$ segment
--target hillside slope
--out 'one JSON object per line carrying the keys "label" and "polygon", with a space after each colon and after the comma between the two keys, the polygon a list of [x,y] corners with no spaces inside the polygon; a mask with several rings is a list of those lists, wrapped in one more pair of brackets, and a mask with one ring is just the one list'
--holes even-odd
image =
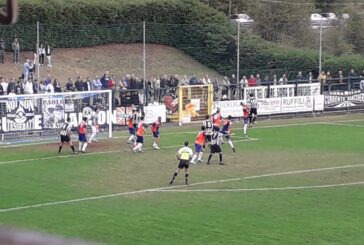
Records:
{"label": "hillside slope", "polygon": [[[53,51],[52,68],[41,67],[40,74],[40,79],[45,79],[48,74],[62,81],[66,81],[69,77],[74,79],[79,75],[83,77],[98,75],[102,75],[105,71],[110,71],[110,74],[116,75],[118,78],[127,74],[134,74],[139,77],[143,76],[143,44],[110,44],[91,48],[65,49],[56,49]],[[163,75],[169,75],[176,74],[189,76],[193,74],[200,76],[207,74],[211,77],[221,77],[218,73],[208,68],[184,53],[174,48],[166,46],[154,44],[148,44],[146,47],[146,62],[147,60],[146,73],[147,77]],[[7,53],[5,64],[0,64],[0,76],[8,77],[20,77],[22,64],[27,57],[33,57],[32,52],[23,52],[20,57],[21,65],[15,65],[11,63],[11,53]]]}

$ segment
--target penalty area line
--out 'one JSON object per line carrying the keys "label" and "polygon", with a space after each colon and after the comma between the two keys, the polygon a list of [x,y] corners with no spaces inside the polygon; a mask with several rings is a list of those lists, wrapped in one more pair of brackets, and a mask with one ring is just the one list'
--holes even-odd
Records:
{"label": "penalty area line", "polygon": [[163,190],[155,190],[152,192],[175,192],[179,193],[196,192],[248,192],[269,191],[277,191],[296,190],[317,189],[333,188],[338,187],[352,186],[359,185],[363,185],[364,181],[360,182],[343,183],[335,184],[319,185],[303,186],[299,186],[281,187],[277,187],[255,188],[242,188],[220,189],[191,189],[181,190],[175,189]]}
{"label": "penalty area line", "polygon": [[267,177],[278,176],[291,175],[296,174],[316,172],[334,170],[339,169],[343,169],[360,167],[364,167],[364,164],[356,164],[354,165],[345,165],[332,167],[311,169],[291,171],[273,173],[269,174],[258,175],[252,176],[248,176],[237,178],[209,181],[193,183],[187,186],[185,185],[180,185],[141,190],[135,191],[123,192],[111,194],[96,196],[81,198],[50,202],[30,205],[7,208],[0,209],[0,214],[15,211],[52,206],[66,204],[82,202],[87,201],[104,199],[109,198],[118,197],[137,194],[150,193],[186,187],[211,184],[229,182],[234,181],[238,181],[248,179],[254,179]]}

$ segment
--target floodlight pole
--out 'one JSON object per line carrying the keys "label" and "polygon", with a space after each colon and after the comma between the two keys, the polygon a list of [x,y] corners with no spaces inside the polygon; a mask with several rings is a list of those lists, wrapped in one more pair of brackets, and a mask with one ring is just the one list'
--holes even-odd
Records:
{"label": "floodlight pole", "polygon": [[238,99],[241,99],[240,82],[240,78],[239,80],[240,74],[239,75],[240,71],[240,23],[236,23],[238,24],[237,29],[237,60],[237,64],[236,79],[237,93]]}
{"label": "floodlight pole", "polygon": [[321,75],[322,69],[322,20],[320,23],[320,31],[319,46],[319,75]]}
{"label": "floodlight pole", "polygon": [[143,86],[144,90],[143,103],[145,106],[147,103],[147,96],[146,79],[146,40],[145,36],[146,32],[145,21],[143,21]]}
{"label": "floodlight pole", "polygon": [[37,35],[36,52],[37,56],[35,61],[34,61],[36,66],[37,72],[37,78],[38,94],[40,91],[39,92],[40,77],[40,73],[39,56],[39,50],[40,34],[40,24],[38,20],[37,23]]}
{"label": "floodlight pole", "polygon": [[231,18],[232,10],[232,0],[229,0],[229,20]]}

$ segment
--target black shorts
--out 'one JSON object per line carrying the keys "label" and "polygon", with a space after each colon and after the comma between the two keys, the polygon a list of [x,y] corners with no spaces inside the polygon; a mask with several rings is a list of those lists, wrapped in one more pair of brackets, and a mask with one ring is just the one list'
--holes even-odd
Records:
{"label": "black shorts", "polygon": [[250,112],[250,116],[252,116],[254,114],[256,117],[257,115],[257,108],[251,108]]}
{"label": "black shorts", "polygon": [[219,145],[211,145],[211,149],[210,153],[212,154],[217,153],[221,153],[222,151]]}
{"label": "black shorts", "polygon": [[187,160],[180,160],[179,165],[178,163],[178,168],[181,169],[185,168],[186,169],[190,168],[189,167],[189,161]]}
{"label": "black shorts", "polygon": [[69,143],[70,142],[70,138],[67,134],[67,136],[62,136],[61,134],[60,138],[61,136],[61,143],[65,143],[63,142]]}
{"label": "black shorts", "polygon": [[206,142],[211,142],[211,135],[206,135]]}

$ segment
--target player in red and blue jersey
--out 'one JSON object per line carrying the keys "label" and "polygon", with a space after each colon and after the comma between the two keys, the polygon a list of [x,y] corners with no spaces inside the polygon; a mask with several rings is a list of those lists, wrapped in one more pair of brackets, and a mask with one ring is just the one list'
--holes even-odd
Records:
{"label": "player in red and blue jersey", "polygon": [[220,125],[222,118],[220,111],[220,108],[217,108],[216,112],[211,115],[211,120],[213,124],[214,127],[216,128],[220,128]]}
{"label": "player in red and blue jersey", "polygon": [[87,142],[86,133],[87,135],[87,117],[83,117],[81,123],[80,123],[78,128],[79,144],[79,152],[80,150],[83,154],[84,153],[86,152]]}
{"label": "player in red and blue jersey", "polygon": [[202,161],[203,150],[203,146],[205,143],[206,138],[205,129],[206,129],[205,126],[201,126],[201,130],[198,134],[195,141],[195,152],[191,161],[192,165],[193,164],[197,163],[195,161],[197,157],[200,164]]}
{"label": "player in red and blue jersey", "polygon": [[231,136],[232,120],[231,122],[232,117],[230,114],[227,119],[223,120],[223,127],[221,131],[222,134],[224,138],[226,138],[233,151],[234,153],[235,151],[235,149],[232,141],[230,137]]}
{"label": "player in red and blue jersey", "polygon": [[151,130],[154,138],[153,147],[154,149],[158,149],[159,151],[160,147],[158,145],[160,140],[160,136],[159,127],[162,126],[161,119],[162,121],[161,117],[158,117],[158,120],[152,124]]}
{"label": "player in red and blue jersey", "polygon": [[136,133],[136,137],[137,137],[135,145],[133,149],[134,152],[143,152],[143,149],[142,149],[144,141],[145,128],[149,127],[144,123],[144,118],[143,116],[140,118],[140,122],[138,124]]}

